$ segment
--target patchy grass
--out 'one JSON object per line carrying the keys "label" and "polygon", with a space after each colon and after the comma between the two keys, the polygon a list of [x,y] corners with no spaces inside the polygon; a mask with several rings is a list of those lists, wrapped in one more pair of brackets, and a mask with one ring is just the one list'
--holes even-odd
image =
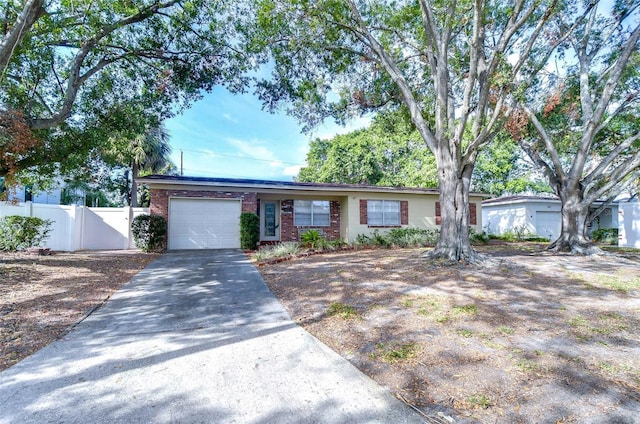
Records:
{"label": "patchy grass", "polygon": [[475,408],[479,408],[486,409],[490,407],[491,405],[491,398],[488,396],[483,394],[477,393],[467,397],[467,401]]}
{"label": "patchy grass", "polygon": [[404,343],[396,342],[391,342],[389,343],[378,343],[374,352],[370,354],[371,358],[390,363],[394,363],[416,357],[421,348],[417,343],[413,342]]}
{"label": "patchy grass", "polygon": [[338,302],[332,303],[329,307],[327,311],[327,316],[337,316],[343,319],[352,319],[359,318],[360,314],[355,307]]}
{"label": "patchy grass", "polygon": [[466,305],[461,305],[453,306],[451,311],[454,316],[475,316],[477,312],[477,306],[474,304],[468,304]]}
{"label": "patchy grass", "polygon": [[[475,422],[525,423],[552,422],[584,422],[596,417],[618,416],[622,422],[633,422],[640,407],[640,346],[636,329],[640,327],[640,310],[637,290],[620,291],[606,287],[598,275],[614,275],[621,280],[638,278],[640,259],[605,257],[592,258],[548,253],[544,245],[527,244],[526,248],[502,243],[477,248],[493,259],[487,266],[446,266],[424,259],[422,250],[372,250],[315,256],[260,268],[266,281],[296,319],[313,315],[323,318],[305,323],[305,328],[336,351],[341,353],[368,375],[429,416],[440,410],[462,422],[468,418]],[[355,325],[347,320],[328,320],[325,311],[334,302],[359,306],[362,314]]]}
{"label": "patchy grass", "polygon": [[497,329],[498,332],[503,335],[506,336],[514,334],[515,330],[515,329],[509,326],[500,325]]}

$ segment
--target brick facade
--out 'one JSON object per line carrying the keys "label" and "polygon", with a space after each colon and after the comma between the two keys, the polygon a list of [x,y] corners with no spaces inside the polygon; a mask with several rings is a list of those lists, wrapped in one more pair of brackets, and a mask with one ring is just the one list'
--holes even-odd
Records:
{"label": "brick facade", "polygon": [[281,219],[280,223],[281,233],[281,241],[299,241],[302,233],[307,230],[312,229],[316,229],[328,240],[337,240],[341,238],[340,225],[340,203],[337,201],[330,201],[330,224],[328,227],[298,226],[294,226],[294,201],[289,199],[281,201]]}
{"label": "brick facade", "polygon": [[[233,199],[238,199],[242,201],[242,212],[251,212],[259,214],[259,201],[255,192],[226,192],[199,190],[169,190],[153,189],[151,192],[151,200],[150,213],[164,216],[168,221],[169,199],[174,197],[183,198]],[[298,226],[294,226],[294,201],[290,199],[281,201],[281,214],[280,219],[281,241],[299,241],[300,234],[306,230],[311,229],[317,229],[327,240],[336,240],[341,238],[340,224],[340,203],[337,201],[330,201],[330,224],[328,227]]]}
{"label": "brick facade", "polygon": [[168,219],[169,198],[173,197],[188,198],[230,199],[238,199],[242,201],[242,212],[251,212],[258,213],[258,206],[257,193],[253,192],[228,192],[184,190],[167,190],[153,189],[151,192],[150,213],[160,215]]}

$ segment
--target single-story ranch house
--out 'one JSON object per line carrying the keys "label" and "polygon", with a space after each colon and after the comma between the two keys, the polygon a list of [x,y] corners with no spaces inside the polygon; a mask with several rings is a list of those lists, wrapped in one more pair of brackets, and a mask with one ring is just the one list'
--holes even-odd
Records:
{"label": "single-story ranch house", "polygon": [[[359,234],[370,235],[376,230],[405,227],[436,229],[440,225],[438,189],[291,182],[239,179],[152,175],[138,179],[138,183],[149,185],[151,195],[150,213],[164,216],[168,223],[168,250],[197,249],[240,248],[240,216],[242,212],[254,212],[260,216],[260,244],[267,244],[276,242],[299,241],[301,234],[310,229],[317,229],[329,240],[342,239],[353,242]],[[477,232],[482,230],[481,202],[486,195],[474,193],[470,196],[470,223]]]}

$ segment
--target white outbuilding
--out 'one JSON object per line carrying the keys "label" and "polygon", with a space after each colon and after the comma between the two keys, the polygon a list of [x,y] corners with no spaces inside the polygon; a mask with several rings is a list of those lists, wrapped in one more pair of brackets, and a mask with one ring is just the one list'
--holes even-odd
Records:
{"label": "white outbuilding", "polygon": [[[482,201],[482,219],[484,231],[490,234],[500,235],[509,232],[524,235],[531,234],[547,238],[552,241],[559,237],[561,230],[561,201],[556,197],[520,196],[507,196]],[[618,228],[618,203],[612,203],[605,208],[597,218],[592,221],[589,227],[590,232],[600,228]],[[602,204],[596,203],[592,206],[592,210],[596,209]]]}
{"label": "white outbuilding", "polygon": [[619,230],[618,237],[618,245],[621,247],[627,247],[640,248],[640,203],[636,202],[621,202],[618,206],[618,226]]}

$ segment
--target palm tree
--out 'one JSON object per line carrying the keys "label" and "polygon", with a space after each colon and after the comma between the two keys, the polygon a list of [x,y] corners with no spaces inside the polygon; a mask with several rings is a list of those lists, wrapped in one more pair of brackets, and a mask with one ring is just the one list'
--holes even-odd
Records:
{"label": "palm tree", "polygon": [[134,207],[138,207],[138,190],[136,179],[140,174],[154,173],[157,174],[169,174],[175,172],[176,166],[170,161],[171,148],[169,144],[170,134],[164,125],[161,122],[158,126],[152,127],[143,135],[137,137],[132,140],[129,145],[129,152],[131,172],[130,206]]}

